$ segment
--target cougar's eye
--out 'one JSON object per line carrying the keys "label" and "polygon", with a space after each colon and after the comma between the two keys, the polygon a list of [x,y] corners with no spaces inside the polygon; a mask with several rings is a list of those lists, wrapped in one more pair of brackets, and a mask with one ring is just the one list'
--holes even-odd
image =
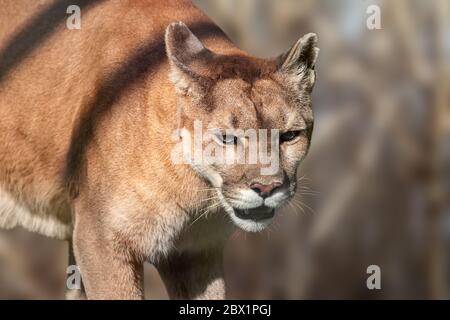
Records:
{"label": "cougar's eye", "polygon": [[291,141],[298,137],[301,133],[303,131],[299,130],[294,130],[296,131],[288,131],[280,135],[280,141],[281,143]]}
{"label": "cougar's eye", "polygon": [[228,145],[237,144],[238,140],[237,136],[228,134],[224,134],[222,135],[218,135],[217,137],[221,143]]}

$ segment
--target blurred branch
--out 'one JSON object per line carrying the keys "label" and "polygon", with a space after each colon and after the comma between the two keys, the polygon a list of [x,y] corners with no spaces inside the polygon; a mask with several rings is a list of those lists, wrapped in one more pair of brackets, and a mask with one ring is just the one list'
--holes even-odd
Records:
{"label": "blurred branch", "polygon": [[335,227],[347,213],[352,213],[348,210],[348,206],[353,199],[357,197],[358,193],[364,190],[364,184],[367,183],[367,177],[370,173],[376,162],[384,140],[383,137],[389,129],[395,122],[396,117],[395,114],[396,110],[394,102],[383,101],[376,109],[376,113],[374,126],[366,139],[362,142],[355,165],[350,167],[351,171],[346,173],[344,177],[334,189],[335,192],[327,202],[325,206],[321,211],[312,227],[311,233],[312,243],[317,244],[323,242]]}
{"label": "blurred branch", "polygon": [[445,36],[449,26],[450,16],[450,9],[449,2],[445,0],[436,1],[435,13],[436,31],[436,36],[435,40],[437,53],[436,72],[436,79],[435,81],[433,103],[430,107],[431,121],[428,127],[428,132],[429,138],[428,149],[429,158],[426,178],[428,198],[428,219],[427,223],[428,239],[426,257],[429,285],[429,296],[433,299],[448,299],[450,295],[448,286],[447,265],[448,260],[443,235],[442,223],[448,200],[446,197],[446,187],[442,175],[448,163],[445,158],[444,150],[448,141],[448,128],[446,128],[446,122],[449,117],[449,111],[448,98],[449,90],[448,63],[445,50]]}
{"label": "blurred branch", "polygon": [[388,1],[388,7],[393,17],[393,22],[396,26],[395,30],[399,31],[398,40],[403,48],[402,52],[406,55],[404,57],[408,63],[409,69],[414,78],[421,82],[422,85],[428,85],[433,81],[433,77],[431,65],[425,57],[423,50],[423,46],[417,41],[419,33],[415,24],[416,19],[414,17],[411,11],[411,3],[407,0],[397,0],[393,1]]}

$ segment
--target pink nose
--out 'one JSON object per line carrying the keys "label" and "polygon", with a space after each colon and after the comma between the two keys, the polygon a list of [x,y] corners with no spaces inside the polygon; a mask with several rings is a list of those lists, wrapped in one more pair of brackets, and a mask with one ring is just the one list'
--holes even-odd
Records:
{"label": "pink nose", "polygon": [[270,196],[270,195],[273,191],[275,189],[281,186],[282,184],[279,182],[274,182],[270,184],[265,185],[260,183],[255,182],[250,185],[250,188],[256,192],[259,195],[264,198]]}

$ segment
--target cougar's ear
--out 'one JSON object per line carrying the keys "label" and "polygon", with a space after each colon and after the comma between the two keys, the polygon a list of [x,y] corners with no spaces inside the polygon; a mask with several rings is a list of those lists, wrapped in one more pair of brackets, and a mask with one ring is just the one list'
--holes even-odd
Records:
{"label": "cougar's ear", "polygon": [[290,82],[292,82],[299,87],[311,90],[315,82],[315,71],[314,71],[319,52],[319,48],[317,46],[317,35],[313,33],[310,33],[305,35],[296,42],[290,50],[278,58],[278,71],[286,75]]}
{"label": "cougar's ear", "polygon": [[209,81],[208,77],[204,75],[207,62],[212,59],[213,53],[203,46],[201,42],[190,30],[183,22],[177,22],[169,25],[166,30],[165,35],[165,41],[166,51],[170,65],[170,78],[179,92],[184,94],[197,93],[208,85]]}

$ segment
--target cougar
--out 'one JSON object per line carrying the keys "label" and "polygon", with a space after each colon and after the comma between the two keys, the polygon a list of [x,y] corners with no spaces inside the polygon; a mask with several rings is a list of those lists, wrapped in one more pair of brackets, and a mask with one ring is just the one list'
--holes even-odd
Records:
{"label": "cougar", "polygon": [[[81,14],[80,29],[67,28],[67,9],[74,1],[3,0],[0,20],[0,227],[7,229],[19,227],[51,237],[69,241],[88,299],[143,299],[143,262],[148,261],[157,268],[171,298],[196,299],[226,299],[222,260],[224,244],[236,227],[249,232],[259,232],[269,225],[277,209],[290,201],[296,190],[296,170],[309,149],[313,126],[311,95],[315,80],[315,66],[318,53],[316,34],[303,35],[286,53],[271,59],[255,58],[237,48],[215,24],[187,0],[144,0],[78,1]],[[254,142],[268,153],[277,150],[269,161],[247,161],[255,153]],[[201,138],[194,138],[196,129],[202,131]],[[256,139],[245,133],[256,131]],[[266,129],[268,139],[261,134]]]}

